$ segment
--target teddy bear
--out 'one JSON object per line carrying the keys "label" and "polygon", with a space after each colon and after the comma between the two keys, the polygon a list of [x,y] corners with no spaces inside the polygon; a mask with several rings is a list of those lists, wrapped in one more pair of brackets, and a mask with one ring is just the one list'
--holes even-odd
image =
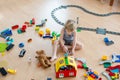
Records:
{"label": "teddy bear", "polygon": [[51,62],[50,61],[51,57],[46,56],[45,51],[43,50],[39,50],[35,52],[37,53],[36,54],[39,56],[34,57],[38,59],[40,64],[45,68],[47,68],[51,66]]}

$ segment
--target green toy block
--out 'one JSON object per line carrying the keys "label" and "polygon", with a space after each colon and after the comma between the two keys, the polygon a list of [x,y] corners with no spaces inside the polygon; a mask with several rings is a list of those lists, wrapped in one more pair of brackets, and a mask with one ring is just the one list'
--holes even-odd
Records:
{"label": "green toy block", "polygon": [[32,24],[32,20],[30,20],[30,24]]}
{"label": "green toy block", "polygon": [[81,29],[77,29],[77,32],[81,32]]}
{"label": "green toy block", "polygon": [[21,34],[23,32],[19,29],[17,30],[18,34]]}
{"label": "green toy block", "polygon": [[85,68],[83,69],[87,69],[88,68],[86,64],[82,64],[82,66]]}
{"label": "green toy block", "polygon": [[109,62],[107,62],[103,64],[104,66],[104,68],[109,68],[107,67],[111,66],[111,63]]}
{"label": "green toy block", "polygon": [[4,52],[6,50],[7,46],[7,44],[5,43],[0,43],[0,52]]}

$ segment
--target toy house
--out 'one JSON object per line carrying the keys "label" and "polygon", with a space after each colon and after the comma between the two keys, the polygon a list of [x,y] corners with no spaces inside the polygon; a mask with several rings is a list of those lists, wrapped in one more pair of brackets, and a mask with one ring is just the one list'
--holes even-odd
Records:
{"label": "toy house", "polygon": [[60,78],[69,77],[75,77],[77,73],[77,66],[75,62],[74,58],[70,57],[66,56],[68,57],[62,57],[57,60],[55,64],[56,78]]}

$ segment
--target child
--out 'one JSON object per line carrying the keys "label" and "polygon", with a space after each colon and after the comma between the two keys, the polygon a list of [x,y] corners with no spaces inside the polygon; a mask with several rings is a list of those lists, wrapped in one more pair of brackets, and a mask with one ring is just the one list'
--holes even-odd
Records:
{"label": "child", "polygon": [[[75,26],[74,27],[75,22],[72,20],[68,20],[65,25],[65,27],[61,30],[61,34],[59,39],[57,42],[57,39],[54,43],[53,48],[53,55],[51,61],[53,61],[57,58],[56,53],[57,53],[57,49],[58,43],[62,49],[65,53],[72,54],[73,55],[75,50],[80,50],[82,47],[83,46],[79,43],[78,43],[76,39],[77,39],[76,35]],[[69,51],[70,50],[72,51]]]}

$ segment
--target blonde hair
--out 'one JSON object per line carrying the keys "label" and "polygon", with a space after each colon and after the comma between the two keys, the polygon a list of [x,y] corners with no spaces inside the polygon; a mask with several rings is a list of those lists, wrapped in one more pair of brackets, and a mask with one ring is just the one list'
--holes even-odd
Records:
{"label": "blonde hair", "polygon": [[65,29],[69,30],[70,31],[74,31],[75,27],[74,25],[75,21],[71,20],[68,20],[65,24]]}

